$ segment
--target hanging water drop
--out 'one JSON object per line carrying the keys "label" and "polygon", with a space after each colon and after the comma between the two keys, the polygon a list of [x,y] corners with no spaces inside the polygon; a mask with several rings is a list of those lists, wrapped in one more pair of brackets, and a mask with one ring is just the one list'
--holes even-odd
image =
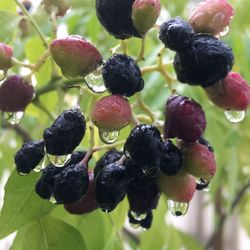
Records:
{"label": "hanging water drop", "polygon": [[189,205],[189,203],[179,202],[171,200],[168,200],[167,204],[168,206],[169,211],[175,216],[183,216],[187,213]]}
{"label": "hanging water drop", "polygon": [[4,80],[5,79],[7,75],[7,71],[5,70],[0,70],[0,81]]}
{"label": "hanging water drop", "polygon": [[120,131],[108,131],[101,129],[99,129],[99,136],[102,142],[106,144],[112,144],[117,141],[117,140],[119,136]]}
{"label": "hanging water drop", "polygon": [[208,192],[209,190],[209,184],[210,182],[201,178],[196,178],[196,190],[200,190]]}
{"label": "hanging water drop", "polygon": [[101,66],[94,71],[89,74],[84,78],[89,89],[95,93],[102,93],[106,91],[106,87],[105,87],[102,76],[102,67],[104,66]]}
{"label": "hanging water drop", "polygon": [[147,213],[139,213],[132,211],[130,213],[133,218],[138,221],[142,221],[143,220],[147,217]]}
{"label": "hanging water drop", "polygon": [[25,113],[21,111],[19,112],[4,112],[4,116],[7,121],[12,125],[14,125],[19,124],[24,114]]}
{"label": "hanging water drop", "polygon": [[243,120],[245,117],[245,111],[243,110],[244,111],[229,110],[225,110],[225,112],[224,113],[228,121],[232,123],[238,123],[242,121],[243,121]]}
{"label": "hanging water drop", "polygon": [[23,176],[27,176],[29,174],[27,173],[18,172],[19,175]]}
{"label": "hanging water drop", "polygon": [[71,154],[58,156],[59,155],[51,155],[47,153],[47,156],[51,164],[52,164],[57,167],[63,167],[68,163],[71,158]]}
{"label": "hanging water drop", "polygon": [[46,156],[43,161],[38,164],[33,170],[35,172],[40,172],[44,169],[46,168]]}
{"label": "hanging water drop", "polygon": [[54,196],[52,195],[49,200],[52,204],[56,204],[57,202]]}
{"label": "hanging water drop", "polygon": [[139,225],[141,224],[129,223],[132,228],[137,229],[141,226]]}
{"label": "hanging water drop", "polygon": [[229,33],[230,29],[228,25],[227,27],[226,27],[219,33],[220,37],[224,37],[225,36]]}

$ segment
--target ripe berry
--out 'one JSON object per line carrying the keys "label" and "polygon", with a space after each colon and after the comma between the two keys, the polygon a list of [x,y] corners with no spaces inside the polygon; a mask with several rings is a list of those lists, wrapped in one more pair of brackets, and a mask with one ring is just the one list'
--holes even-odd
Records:
{"label": "ripe berry", "polygon": [[5,71],[12,67],[11,59],[13,54],[13,52],[12,48],[5,44],[0,42],[0,70],[4,70]]}
{"label": "ripe berry", "polygon": [[194,7],[191,13],[189,18],[189,22],[197,33],[209,33],[213,35],[217,35],[225,29],[229,24],[234,14],[234,12],[232,6],[225,0],[207,0],[199,3]]}
{"label": "ripe berry", "polygon": [[126,126],[130,123],[132,114],[131,108],[127,99],[121,96],[117,95],[109,95],[111,96],[106,96],[97,101],[94,106],[91,113],[91,119],[95,126],[96,126],[100,129],[107,130],[105,131],[110,131],[119,130]]}
{"label": "ripe berry", "polygon": [[94,175],[92,171],[88,171],[89,180],[89,184],[88,189],[85,195],[80,201],[75,203],[69,204],[65,204],[64,207],[69,213],[74,214],[82,215],[83,214],[89,213],[97,209],[97,204],[95,190]]}
{"label": "ripe berry", "polygon": [[131,159],[126,159],[124,162],[125,167],[126,165],[126,169],[128,176],[129,180],[132,180],[141,178],[145,176],[142,170],[142,167],[141,166],[137,166],[133,160]]}
{"label": "ripe berry", "polygon": [[107,31],[116,38],[119,39],[126,39],[134,36],[135,37],[142,37],[139,33],[135,28],[133,24],[131,14],[132,16],[132,6],[135,0],[96,0],[96,10],[97,16],[100,22]]}
{"label": "ripe berry", "polygon": [[0,86],[0,110],[4,112],[15,112],[24,111],[28,104],[32,101],[34,93],[34,89],[33,86],[23,79],[21,76],[17,75],[12,75],[7,78]]}
{"label": "ripe berry", "polygon": [[103,211],[107,212],[111,212],[119,203],[119,202],[123,200],[126,194],[128,182],[128,180],[125,167],[116,163],[112,163],[110,164],[105,166],[98,174],[96,178],[96,187],[95,189],[97,202],[99,206]]}
{"label": "ripe berry", "polygon": [[43,0],[44,6],[45,4],[45,8],[49,13],[53,13],[51,12],[55,11],[57,16],[64,16],[69,9],[70,9],[71,5],[71,0]]}
{"label": "ripe berry", "polygon": [[108,151],[98,160],[94,169],[94,175],[96,178],[98,174],[102,169],[102,168],[109,164],[114,163],[119,160],[122,156],[122,153],[117,151],[116,149],[112,149]]}
{"label": "ripe berry", "polygon": [[142,77],[140,69],[135,61],[130,57],[126,55],[120,54],[114,54],[104,65],[102,74],[104,82],[107,89],[113,94],[123,95],[128,97],[133,95],[137,92],[142,90],[144,86],[144,81]]}
{"label": "ripe berry", "polygon": [[124,153],[127,157],[132,159],[136,165],[138,167],[147,174],[155,174],[156,170],[160,165],[160,157],[159,144],[162,143],[161,137],[160,133],[158,129],[150,125],[138,125],[131,131],[129,136],[126,141],[124,148]]}
{"label": "ripe berry", "polygon": [[50,48],[51,54],[53,58],[60,68],[62,72],[65,77],[77,77],[84,76],[90,73],[96,69],[102,64],[102,57],[98,50],[89,42],[83,38],[79,36],[70,36],[66,38],[56,39],[51,43]]}
{"label": "ripe berry", "polygon": [[15,158],[15,162],[17,170],[20,173],[27,174],[37,166],[45,155],[44,148],[45,144],[43,140],[39,140],[41,141],[34,141],[28,142],[22,145],[21,149],[16,153]]}
{"label": "ripe berry", "polygon": [[176,53],[174,60],[174,65],[175,71],[177,75],[178,80],[183,83],[187,83],[190,85],[200,85],[203,87],[207,87],[212,85],[227,76],[233,65],[234,61],[234,57],[231,48],[223,42],[214,37],[207,35],[201,34],[196,36],[192,46],[188,48],[184,51]]}
{"label": "ripe berry", "polygon": [[46,148],[46,152],[52,155],[65,155],[69,154],[79,145],[85,134],[86,125],[84,117],[81,112],[79,108],[71,108],[73,109],[66,110],[57,118],[51,126],[44,131],[43,136],[45,142]]}
{"label": "ripe berry", "polygon": [[195,34],[191,26],[186,22],[179,17],[175,17],[166,22],[163,23],[160,27],[159,39],[164,43],[165,47],[175,51],[184,51],[189,47],[191,46],[194,41],[195,35]]}
{"label": "ripe berry", "polygon": [[214,176],[216,169],[216,165],[214,153],[209,149],[212,149],[208,146],[200,143],[201,142],[189,143],[184,143],[184,141],[181,145],[181,149],[184,155],[183,170],[184,171],[195,176],[204,180],[208,181]]}
{"label": "ripe berry", "polygon": [[160,1],[158,0],[135,0],[132,6],[132,20],[135,27],[138,32],[143,35],[144,34],[155,25],[157,19],[160,13],[161,7]]}
{"label": "ripe berry", "polygon": [[164,133],[165,138],[172,138],[176,137],[185,141],[189,142],[193,142],[200,138],[204,132],[206,127],[206,119],[205,114],[201,106],[196,102],[192,99],[190,99],[184,96],[179,96],[175,95],[170,97],[167,101],[166,105],[165,122],[164,130],[165,134]]}
{"label": "ripe berry", "polygon": [[179,202],[183,202],[188,203],[192,198],[195,192],[196,188],[196,183],[195,179],[196,178],[191,175],[181,172],[174,176],[170,176],[166,175],[160,171],[157,176],[157,183],[160,191],[161,191],[166,195],[168,199]]}
{"label": "ripe berry", "polygon": [[228,110],[246,110],[250,102],[250,88],[247,83],[245,79],[239,74],[234,72],[230,72],[224,79],[207,88],[205,88],[205,90],[209,98],[214,104],[223,109]]}
{"label": "ripe berry", "polygon": [[176,175],[181,169],[183,161],[182,156],[182,152],[169,140],[168,140],[163,144],[159,144],[161,145],[160,150],[161,151],[160,168],[162,172],[168,175]]}

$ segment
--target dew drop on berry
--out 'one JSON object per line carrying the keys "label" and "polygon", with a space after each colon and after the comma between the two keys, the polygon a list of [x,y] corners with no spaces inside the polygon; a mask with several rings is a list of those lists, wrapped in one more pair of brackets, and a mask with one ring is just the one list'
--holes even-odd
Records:
{"label": "dew drop on berry", "polygon": [[38,173],[42,171],[42,170],[46,168],[46,157],[45,157],[42,162],[39,163],[33,170],[34,172],[38,172]]}
{"label": "dew drop on berry", "polygon": [[208,192],[209,190],[209,184],[210,182],[201,178],[196,178],[196,190],[204,191]]}
{"label": "dew drop on berry", "polygon": [[168,200],[167,205],[168,205],[168,209],[171,213],[172,214],[177,217],[182,216],[183,216],[187,213],[189,205],[189,203],[179,202],[171,200]]}
{"label": "dew drop on berry", "polygon": [[120,131],[117,130],[113,131],[108,131],[101,129],[99,129],[99,136],[102,142],[106,144],[112,144],[116,142],[119,136],[120,132]]}
{"label": "dew drop on berry", "polygon": [[139,225],[141,224],[129,223],[132,228],[137,229],[141,226]]}
{"label": "dew drop on berry", "polygon": [[7,76],[7,70],[0,70],[0,81],[4,80]]}
{"label": "dew drop on berry", "polygon": [[15,125],[20,123],[22,118],[24,114],[25,113],[21,111],[19,112],[4,112],[4,116],[7,121],[12,125]]}
{"label": "dew drop on berry", "polygon": [[27,173],[18,172],[19,175],[23,176],[27,176],[29,174]]}
{"label": "dew drop on berry", "polygon": [[229,110],[225,110],[225,112],[224,113],[228,121],[232,123],[238,123],[244,120],[245,116],[245,111],[243,110],[244,111]]}
{"label": "dew drop on berry", "polygon": [[52,195],[49,200],[52,204],[56,204],[57,202],[54,196]]}
{"label": "dew drop on berry", "polygon": [[226,36],[229,32],[230,30],[229,26],[225,27],[220,33],[219,36],[222,37]]}
{"label": "dew drop on berry", "polygon": [[84,78],[89,89],[95,93],[102,93],[106,91],[106,86],[105,88],[104,82],[102,76],[102,66],[101,66],[94,71],[89,74]]}
{"label": "dew drop on berry", "polygon": [[135,220],[140,221],[144,220],[147,216],[147,213],[137,213],[133,211],[131,211],[131,215]]}
{"label": "dew drop on berry", "polygon": [[49,160],[51,164],[52,164],[56,167],[63,167],[68,163],[71,158],[71,154],[65,155],[59,155],[61,156],[55,155],[51,155],[47,153],[48,160]]}

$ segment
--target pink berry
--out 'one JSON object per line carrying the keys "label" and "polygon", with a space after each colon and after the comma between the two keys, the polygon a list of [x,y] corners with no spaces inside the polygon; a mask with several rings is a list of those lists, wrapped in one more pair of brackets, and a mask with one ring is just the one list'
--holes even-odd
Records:
{"label": "pink berry", "polygon": [[106,96],[97,101],[94,106],[91,113],[91,119],[96,126],[101,129],[108,131],[120,130],[122,128],[126,126],[130,123],[132,114],[131,108],[127,99],[122,96],[118,95],[109,95],[111,96]]}
{"label": "pink berry", "polygon": [[231,20],[234,14],[234,11],[231,5],[225,0],[207,0],[197,4],[192,11],[191,14],[189,18],[189,22],[197,33],[209,33],[213,35],[217,35],[221,32],[227,27],[228,27]]}
{"label": "pink berry", "polygon": [[0,43],[0,70],[4,70],[5,71],[12,67],[11,59],[13,54],[13,52],[12,48],[7,45],[3,43]]}

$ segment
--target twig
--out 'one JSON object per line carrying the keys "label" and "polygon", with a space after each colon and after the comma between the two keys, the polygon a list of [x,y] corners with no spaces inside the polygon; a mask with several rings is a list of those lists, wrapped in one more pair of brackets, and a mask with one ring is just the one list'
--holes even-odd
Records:
{"label": "twig", "polygon": [[32,139],[28,132],[23,128],[19,125],[18,124],[12,125],[8,123],[5,123],[1,126],[4,128],[11,129],[15,131],[17,135],[19,135],[22,139],[24,143],[27,142],[31,141]]}

